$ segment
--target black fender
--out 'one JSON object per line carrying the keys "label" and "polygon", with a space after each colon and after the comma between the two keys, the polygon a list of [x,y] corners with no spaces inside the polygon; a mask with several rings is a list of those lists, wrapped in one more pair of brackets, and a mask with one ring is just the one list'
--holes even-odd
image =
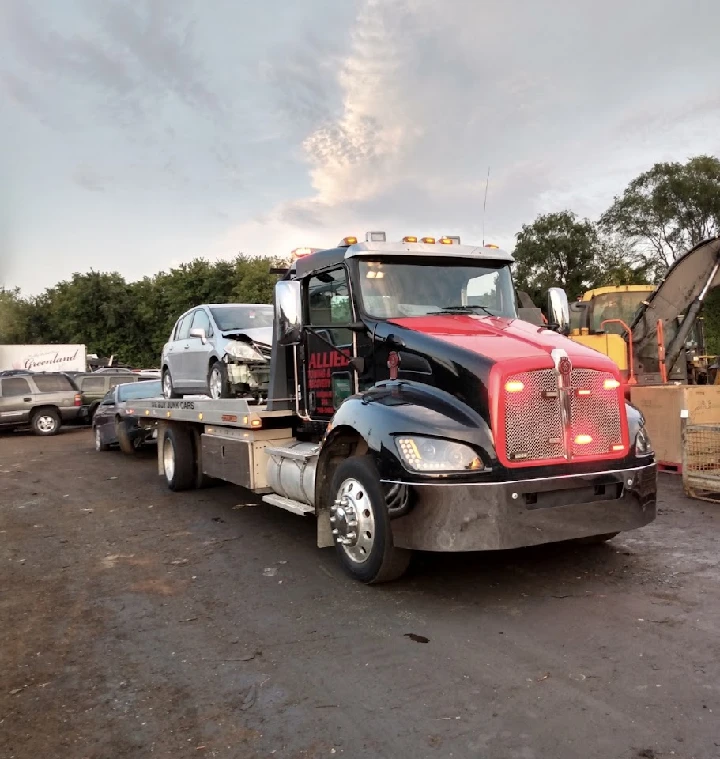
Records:
{"label": "black fender", "polygon": [[342,443],[353,440],[374,456],[381,479],[426,482],[430,477],[406,470],[398,456],[395,439],[399,435],[420,435],[465,443],[474,449],[487,467],[493,467],[497,461],[491,432],[486,422],[477,412],[449,393],[427,384],[400,380],[380,383],[361,394],[346,399],[335,414],[323,439],[318,464],[318,484],[328,477],[329,459]]}

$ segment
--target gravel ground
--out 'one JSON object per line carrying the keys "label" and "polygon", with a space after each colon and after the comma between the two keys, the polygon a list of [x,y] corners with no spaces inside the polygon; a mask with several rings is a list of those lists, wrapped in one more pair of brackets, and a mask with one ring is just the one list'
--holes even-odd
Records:
{"label": "gravel ground", "polygon": [[120,759],[124,757],[345,757],[514,759],[720,757],[720,577],[719,564],[720,506],[684,499],[679,478],[661,474],[661,511],[655,524],[596,547],[554,547],[488,554],[419,556],[409,577],[390,585],[367,588],[343,576],[332,550],[315,548],[313,521],[256,503],[246,492],[232,486],[172,495],[157,475],[153,449],[133,460],[117,452],[95,453],[89,430],[71,430],[49,440],[18,433],[0,435],[0,616],[3,634],[0,649],[0,756],[4,759]]}

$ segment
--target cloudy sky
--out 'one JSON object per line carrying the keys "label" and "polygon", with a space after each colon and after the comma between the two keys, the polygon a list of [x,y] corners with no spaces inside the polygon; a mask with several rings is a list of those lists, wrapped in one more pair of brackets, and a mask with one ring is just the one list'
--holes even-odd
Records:
{"label": "cloudy sky", "polygon": [[570,207],[582,215],[597,216],[633,176],[660,160],[682,160],[702,152],[720,154],[720,2],[714,0],[333,0],[0,0],[0,285],[35,293],[78,270],[116,270],[133,279],[196,257],[230,257],[236,253],[283,255],[298,245],[331,246],[345,235],[383,228],[392,236],[455,233],[474,243],[482,238],[482,204],[487,169],[491,171],[485,239],[512,248],[515,233],[538,213]]}

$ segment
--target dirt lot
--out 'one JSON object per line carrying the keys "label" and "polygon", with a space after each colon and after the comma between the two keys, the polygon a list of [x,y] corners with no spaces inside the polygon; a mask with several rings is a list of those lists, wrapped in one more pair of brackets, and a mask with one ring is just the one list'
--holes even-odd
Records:
{"label": "dirt lot", "polygon": [[370,589],[345,579],[331,549],[316,549],[312,520],[256,504],[240,489],[229,487],[172,495],[156,473],[153,451],[134,461],[116,452],[95,454],[88,430],[73,430],[47,440],[19,434],[0,435],[1,622],[0,756],[4,758],[239,757],[480,757],[484,759],[720,757],[720,631],[719,507],[683,499],[677,477],[661,476],[661,513],[656,524],[597,548],[556,547],[497,554],[421,556],[410,576],[395,584]]}

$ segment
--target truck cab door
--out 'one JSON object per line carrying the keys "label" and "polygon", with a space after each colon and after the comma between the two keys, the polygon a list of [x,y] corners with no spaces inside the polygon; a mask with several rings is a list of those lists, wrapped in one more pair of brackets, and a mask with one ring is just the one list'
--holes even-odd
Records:
{"label": "truck cab door", "polygon": [[347,272],[343,265],[309,277],[304,286],[305,322],[308,327],[304,332],[301,363],[304,410],[311,419],[319,421],[329,421],[343,400],[358,391],[358,374],[350,363],[350,359],[362,354],[361,344],[368,342],[366,336],[347,328],[356,318],[349,287]]}

